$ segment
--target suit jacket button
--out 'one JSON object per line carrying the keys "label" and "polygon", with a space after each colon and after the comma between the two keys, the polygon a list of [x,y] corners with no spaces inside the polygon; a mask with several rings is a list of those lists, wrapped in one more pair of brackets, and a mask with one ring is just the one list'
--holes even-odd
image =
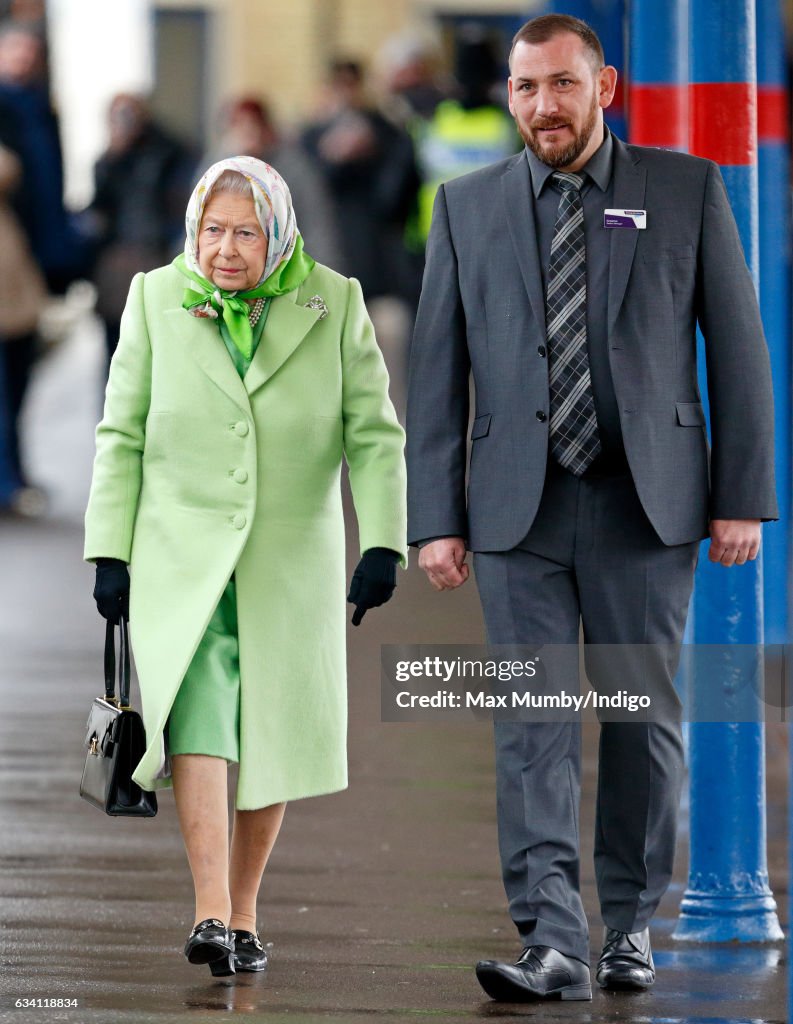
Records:
{"label": "suit jacket button", "polygon": [[244,528],[247,521],[245,515],[241,513],[236,513],[232,519],[232,524],[236,530],[240,530]]}
{"label": "suit jacket button", "polygon": [[241,468],[236,468],[233,473],[233,478],[236,482],[240,484],[244,484],[248,479],[248,474],[246,470]]}
{"label": "suit jacket button", "polygon": [[540,345],[537,350],[538,354],[543,358],[547,357],[546,356],[546,350],[545,346]]}
{"label": "suit jacket button", "polygon": [[547,418],[546,414],[541,410],[536,411],[536,419],[541,422],[545,422]]}
{"label": "suit jacket button", "polygon": [[240,421],[235,424],[234,429],[236,435],[240,437],[244,437],[248,434],[249,428],[247,423],[243,421]]}

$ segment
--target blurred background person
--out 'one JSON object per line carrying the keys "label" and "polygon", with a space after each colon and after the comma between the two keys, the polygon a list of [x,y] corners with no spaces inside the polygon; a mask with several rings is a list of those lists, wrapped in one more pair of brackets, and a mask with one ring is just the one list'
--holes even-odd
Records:
{"label": "blurred background person", "polygon": [[191,180],[195,154],[154,120],[144,98],[123,93],[113,97],[108,114],[109,145],[94,165],[95,195],[87,211],[97,250],[92,276],[97,289],[96,311],[104,325],[108,365],[118,342],[121,316],[133,275],[168,262],[180,248],[184,208],[191,189]]}
{"label": "blurred background person", "polygon": [[[419,178],[419,188],[406,222],[403,240],[405,249],[406,285],[403,290],[409,305],[411,317],[415,318],[423,273],[426,232],[420,225],[423,192],[427,186],[422,149],[439,105],[453,94],[454,82],[450,76],[440,74],[441,54],[439,42],[432,34],[409,30],[388,38],[378,56],[377,71],[383,95],[383,108],[386,116],[409,134],[413,144]],[[437,185],[433,185],[429,201],[432,202]]]}
{"label": "blurred background person", "polygon": [[21,163],[12,150],[0,145],[0,510],[36,515],[44,509],[44,495],[38,488],[30,486],[22,464],[19,427],[20,415],[36,353],[36,330],[47,294],[44,279],[35,261],[8,198],[20,182],[22,170]]}
{"label": "blurred background person", "polygon": [[304,235],[307,248],[318,261],[340,272],[345,273],[333,200],[323,175],[312,163],[310,158],[297,141],[289,137],[279,129],[266,102],[254,96],[246,96],[228,102],[220,115],[221,134],[218,146],[203,159],[202,165],[207,166],[219,160],[239,155],[249,155],[270,164],[288,181],[294,205],[301,222],[308,225]]}
{"label": "blurred background person", "polygon": [[440,184],[516,153],[523,147],[506,106],[502,81],[504,64],[495,39],[485,27],[475,22],[464,22],[456,32],[454,54],[454,95],[439,101],[430,117],[414,118],[411,123],[421,182],[418,205],[418,215],[413,236],[423,248],[429,232],[435,195]]}
{"label": "blurred background person", "polygon": [[407,287],[407,269],[403,238],[405,226],[418,191],[419,181],[411,139],[407,132],[386,119],[367,97],[361,63],[351,60],[336,60],[332,63],[320,118],[304,131],[303,143],[323,175],[334,201],[340,226],[345,273],[359,279],[366,299],[390,295],[405,295]]}
{"label": "blurred background person", "polygon": [[63,166],[58,122],[50,102],[47,82],[45,44],[33,22],[8,21],[0,25],[0,121],[7,133],[6,144],[13,149],[21,162],[22,172],[14,198],[14,206],[35,258],[45,276],[50,292],[63,294],[69,284],[85,273],[89,248],[67,213],[63,201]]}
{"label": "blurred background person", "polygon": [[386,115],[411,133],[416,121],[429,121],[433,116],[439,104],[451,95],[452,82],[448,77],[440,74],[441,53],[436,37],[428,33],[408,31],[392,35],[384,44],[378,56],[378,75],[381,81],[384,94],[384,108]]}

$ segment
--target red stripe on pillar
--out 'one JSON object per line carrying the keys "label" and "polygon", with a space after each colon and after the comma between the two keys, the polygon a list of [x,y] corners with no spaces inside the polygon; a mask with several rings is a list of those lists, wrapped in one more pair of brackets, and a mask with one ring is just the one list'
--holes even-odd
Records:
{"label": "red stripe on pillar", "polygon": [[787,93],[783,87],[773,86],[758,86],[757,99],[758,143],[784,143],[788,140],[789,132],[789,115]]}
{"label": "red stripe on pillar", "polygon": [[688,102],[687,85],[647,85],[632,83],[629,92],[629,112],[630,140],[633,144],[668,148],[685,149],[688,143]]}
{"label": "red stripe on pillar", "polygon": [[690,111],[690,153],[711,159],[722,165],[733,166],[753,165],[757,159],[757,144],[756,119],[757,115],[756,90],[752,83],[692,83],[689,87]]}

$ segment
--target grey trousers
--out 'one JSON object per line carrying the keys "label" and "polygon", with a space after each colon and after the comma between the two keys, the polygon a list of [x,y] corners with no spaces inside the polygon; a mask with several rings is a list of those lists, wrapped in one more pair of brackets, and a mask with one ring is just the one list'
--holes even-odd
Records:
{"label": "grey trousers", "polygon": [[[626,933],[646,927],[672,877],[678,806],[684,771],[679,706],[673,686],[700,542],[667,547],[661,542],[643,511],[630,476],[577,478],[550,461],[538,515],[523,543],[508,552],[474,553],[474,564],[489,644],[578,644],[580,618],[586,644],[657,645],[636,661],[637,648],[626,648],[624,662],[609,660],[609,674],[620,678],[597,678],[599,664],[587,662],[587,673],[598,690],[622,688],[646,693],[648,671],[656,693],[678,712],[661,721],[601,721],[595,843],[595,870],[603,923]],[[499,847],[509,910],[524,945],[545,944],[588,963],[588,928],[579,890],[580,722],[496,722],[495,729]]]}

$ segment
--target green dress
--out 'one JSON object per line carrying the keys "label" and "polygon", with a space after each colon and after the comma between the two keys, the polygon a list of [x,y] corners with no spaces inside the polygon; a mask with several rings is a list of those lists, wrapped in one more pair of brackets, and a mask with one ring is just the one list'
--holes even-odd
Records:
{"label": "green dress", "polygon": [[[165,741],[169,754],[204,754],[223,758],[229,762],[239,762],[240,678],[235,579],[232,574],[178,690],[165,727]],[[223,321],[218,321],[222,338],[240,377],[244,379],[262,335],[270,304],[269,298],[254,328],[251,358],[247,359],[233,342]]]}

